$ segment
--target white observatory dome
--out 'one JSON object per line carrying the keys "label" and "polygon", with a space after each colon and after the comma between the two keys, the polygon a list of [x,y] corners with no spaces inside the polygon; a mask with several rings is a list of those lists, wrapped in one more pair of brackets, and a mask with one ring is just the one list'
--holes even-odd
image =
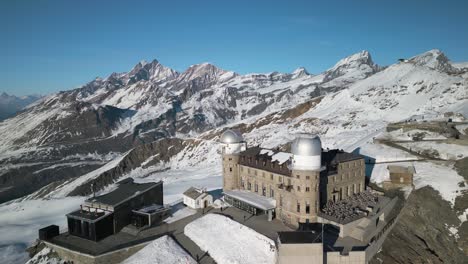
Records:
{"label": "white observatory dome", "polygon": [[300,135],[291,143],[291,151],[293,155],[293,159],[292,168],[295,170],[321,170],[321,160],[322,146],[320,138],[316,135]]}
{"label": "white observatory dome", "polygon": [[243,142],[244,140],[240,132],[229,129],[230,130],[225,131],[221,136],[220,141],[222,143],[228,144],[239,143]]}
{"label": "white observatory dome", "polygon": [[237,154],[246,149],[246,144],[242,136],[239,131],[231,130],[229,129],[222,134],[220,140],[224,154]]}
{"label": "white observatory dome", "polygon": [[291,149],[292,154],[296,155],[307,156],[312,156],[321,155],[322,147],[320,138],[316,135],[301,135],[298,137],[292,142]]}

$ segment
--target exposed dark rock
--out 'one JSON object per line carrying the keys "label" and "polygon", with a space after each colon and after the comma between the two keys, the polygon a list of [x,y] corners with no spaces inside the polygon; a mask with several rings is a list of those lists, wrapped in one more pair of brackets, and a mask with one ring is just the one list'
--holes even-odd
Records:
{"label": "exposed dark rock", "polygon": [[126,155],[124,159],[114,168],[103,173],[94,179],[79,186],[70,193],[69,196],[83,196],[92,194],[91,185],[93,185],[94,191],[98,191],[115,182],[122,176],[134,169],[141,166],[143,162],[147,161],[150,157],[154,157],[148,165],[167,162],[173,156],[180,152],[186,146],[187,142],[181,139],[175,138],[164,138],[152,143],[141,145],[136,147]]}
{"label": "exposed dark rock", "polygon": [[424,187],[413,191],[409,197],[405,206],[401,213],[401,217],[383,244],[382,250],[372,259],[371,263],[460,263],[468,263],[468,256],[461,250],[460,250],[455,237],[448,230],[447,226],[458,226],[460,221],[448,202],[444,200],[440,197],[439,193],[430,187]]}

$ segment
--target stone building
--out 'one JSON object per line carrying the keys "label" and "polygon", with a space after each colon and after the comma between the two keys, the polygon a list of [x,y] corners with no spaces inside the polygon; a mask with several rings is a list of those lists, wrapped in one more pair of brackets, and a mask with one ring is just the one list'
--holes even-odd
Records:
{"label": "stone building", "polygon": [[298,136],[291,144],[291,153],[257,147],[248,148],[241,134],[235,131],[228,130],[221,136],[223,175],[223,188],[226,200],[236,206],[255,214],[264,213],[270,215],[269,219],[278,218],[288,225],[297,226],[301,223],[317,222],[317,217],[322,207],[329,201],[337,202],[364,191],[365,187],[365,165],[363,156],[345,152],[341,150],[323,150],[319,136],[305,135]]}
{"label": "stone building", "polygon": [[384,181],[383,184],[384,189],[388,189],[397,188],[408,186],[413,186],[413,176],[415,173],[415,168],[412,166],[404,166],[390,165],[387,167],[389,175],[389,179],[388,181]]}

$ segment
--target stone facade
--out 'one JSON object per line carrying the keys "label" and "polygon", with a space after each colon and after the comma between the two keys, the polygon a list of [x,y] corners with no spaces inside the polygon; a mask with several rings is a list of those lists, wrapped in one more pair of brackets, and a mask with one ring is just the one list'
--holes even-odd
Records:
{"label": "stone facade", "polygon": [[237,154],[223,154],[223,159],[222,163],[223,167],[223,190],[230,190],[239,189],[239,155]]}
{"label": "stone facade", "polygon": [[326,194],[325,201],[329,200],[336,201],[342,200],[356,193],[359,193],[365,190],[365,165],[363,157],[362,159],[353,160],[339,163],[336,169],[336,173],[332,173],[326,177],[327,184],[326,185]]}
{"label": "stone facade", "polygon": [[[262,196],[274,198],[276,202],[275,217],[281,219],[285,224],[296,226],[300,223],[317,222],[317,215],[321,208],[322,204],[334,199],[336,201],[344,199],[351,195],[365,190],[365,169],[364,158],[356,155],[335,164],[336,160],[325,160],[324,166],[319,170],[298,170],[290,169],[293,155],[289,153],[283,153],[292,157],[282,163],[268,160],[269,155],[258,154],[266,150],[250,148],[235,154],[227,154],[223,151],[222,159],[223,171],[223,190],[233,190],[237,189],[250,191]],[[337,157],[345,152],[336,152]]]}

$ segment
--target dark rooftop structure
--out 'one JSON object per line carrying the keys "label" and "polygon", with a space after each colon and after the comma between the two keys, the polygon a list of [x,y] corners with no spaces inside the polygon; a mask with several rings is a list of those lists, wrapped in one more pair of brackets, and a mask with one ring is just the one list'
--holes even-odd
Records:
{"label": "dark rooftop structure", "polygon": [[82,204],[80,209],[70,213],[67,216],[69,234],[91,240],[96,241],[117,233],[127,225],[132,225],[138,228],[148,227],[158,223],[167,215],[168,210],[163,207],[163,186],[162,182],[138,183],[134,183],[133,179],[129,178],[119,182],[116,189],[106,194],[88,199]]}
{"label": "dark rooftop structure", "polygon": [[149,189],[153,188],[158,185],[162,184],[162,182],[137,183],[134,183],[132,178],[128,178],[117,183],[119,187],[113,191],[109,193],[88,199],[87,202],[94,203],[98,203],[107,205],[111,206],[115,206],[130,198],[148,190]]}
{"label": "dark rooftop structure", "polygon": [[299,244],[318,243],[322,243],[322,231],[320,230],[313,230],[309,231],[298,231],[282,232],[278,232],[278,237],[279,241],[283,244]]}
{"label": "dark rooftop structure", "polygon": [[344,150],[332,149],[334,150],[322,151],[322,164],[324,164],[331,165],[360,159],[364,159],[364,156],[358,154],[350,153],[343,151]]}

